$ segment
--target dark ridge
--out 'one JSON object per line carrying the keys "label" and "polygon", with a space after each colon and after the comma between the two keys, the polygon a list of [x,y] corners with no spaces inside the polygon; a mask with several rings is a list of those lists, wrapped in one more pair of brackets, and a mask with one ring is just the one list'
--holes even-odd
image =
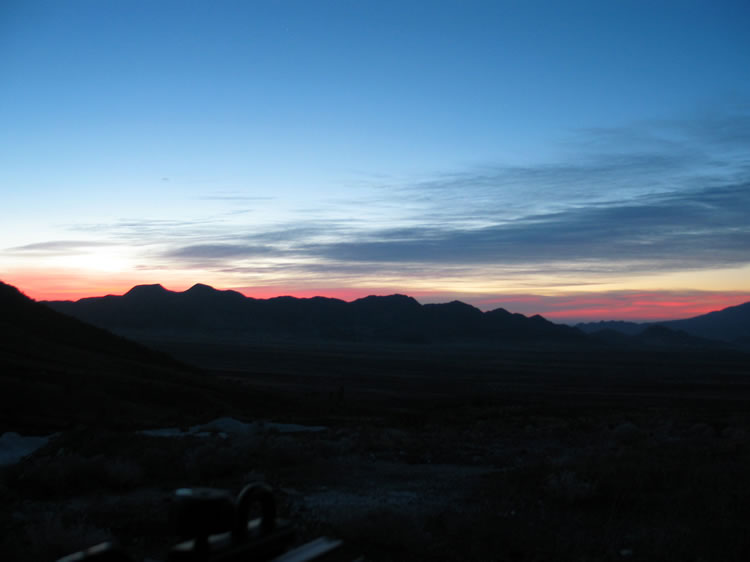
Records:
{"label": "dark ridge", "polygon": [[664,322],[658,324],[674,329],[684,331],[692,335],[704,338],[722,340],[732,342],[746,338],[750,338],[750,302],[741,304],[687,319]]}
{"label": "dark ridge", "polygon": [[153,350],[109,332],[58,312],[28,297],[16,288],[0,281],[0,324],[8,336],[12,331],[37,336],[77,348],[108,353],[115,356],[144,359],[173,366],[180,365],[176,360],[160,352]]}
{"label": "dark ridge", "polygon": [[677,320],[643,323],[616,321],[607,321],[587,323],[580,323],[576,327],[586,333],[591,334],[605,330],[610,330],[633,336],[640,334],[651,326],[661,326],[677,331],[681,331],[692,336],[708,340],[718,340],[731,343],[744,344],[750,337],[750,302],[690,318]]}
{"label": "dark ridge", "polygon": [[487,312],[486,314],[493,317],[507,317],[505,318],[512,316],[512,313],[503,308],[498,308]]}
{"label": "dark ridge", "polygon": [[[194,418],[197,412],[218,413],[225,407],[217,401],[207,377],[169,356],[54,310],[29,298],[13,286],[0,282],[0,431],[45,432],[80,425],[96,424],[105,429],[144,427]],[[107,298],[97,302],[119,302]]]}
{"label": "dark ridge", "polygon": [[152,284],[148,285],[137,285],[130,289],[124,296],[133,297],[137,296],[140,297],[156,297],[171,293],[171,291],[167,290],[160,284]]}
{"label": "dark ridge", "polygon": [[628,335],[636,335],[644,330],[648,326],[645,324],[623,321],[600,321],[598,322],[592,322],[580,323],[576,325],[577,328],[586,333],[592,333],[604,331],[612,331]]}
{"label": "dark ridge", "polygon": [[395,295],[381,296],[372,295],[355,300],[351,304],[357,307],[375,309],[388,307],[392,308],[403,307],[410,307],[415,308],[421,306],[413,297],[400,294],[393,294]]}
{"label": "dark ridge", "polygon": [[386,341],[408,343],[424,343],[440,341],[455,341],[501,344],[505,342],[534,341],[559,342],[585,341],[585,336],[576,329],[554,324],[539,316],[529,318],[500,309],[485,313],[461,301],[422,305],[415,298],[400,294],[363,297],[352,302],[320,297],[303,299],[287,296],[264,299],[251,299],[233,291],[220,291],[203,284],[197,284],[184,292],[171,292],[158,285],[136,287],[122,297],[111,296],[81,300],[77,302],[49,302],[51,307],[96,325],[134,337],[147,339],[154,336],[219,338],[264,337],[306,339],[323,339],[366,342]]}
{"label": "dark ridge", "polygon": [[698,337],[692,336],[685,332],[671,329],[660,325],[648,326],[643,332],[634,337],[639,341],[648,344],[659,346],[675,346],[680,347],[693,348],[707,344],[710,345],[710,342]]}
{"label": "dark ridge", "polygon": [[[528,317],[499,308],[485,313],[461,301],[423,305],[407,295],[369,296],[350,302],[323,297],[301,298],[286,296],[267,299],[251,299],[235,291],[220,291],[204,284],[197,284],[184,292],[171,292],[158,285],[144,285],[133,288],[122,297],[112,296],[48,303],[51,307],[90,323],[129,336],[147,339],[154,336],[185,337],[260,337],[357,341],[387,341],[411,343],[425,343],[441,341],[460,341],[482,343],[525,342],[592,343],[611,346],[642,347],[710,347],[706,340],[722,340],[739,344],[750,339],[750,302],[690,319],[658,323],[604,322],[579,324],[576,328],[555,324],[538,315]],[[651,331],[640,338],[636,337],[655,325],[686,333],[679,336]],[[625,334],[631,339],[615,338],[613,332]],[[686,334],[698,339],[688,341]]]}
{"label": "dark ridge", "polygon": [[615,330],[607,329],[592,333],[590,337],[595,340],[606,344],[610,346],[622,348],[660,350],[682,351],[695,350],[720,350],[732,348],[728,343],[693,336],[683,331],[676,330],[659,325],[645,326],[642,331],[634,335],[629,335]]}
{"label": "dark ridge", "polygon": [[185,292],[187,293],[191,293],[212,292],[217,290],[212,287],[201,283],[196,283]]}

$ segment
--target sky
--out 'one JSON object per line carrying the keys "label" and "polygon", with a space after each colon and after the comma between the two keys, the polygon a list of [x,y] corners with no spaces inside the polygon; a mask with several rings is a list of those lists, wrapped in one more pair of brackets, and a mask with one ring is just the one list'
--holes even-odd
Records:
{"label": "sky", "polygon": [[425,303],[461,300],[485,310],[501,308],[560,321],[683,318],[750,301],[750,4],[746,1],[428,1],[328,1],[6,0],[0,4],[0,278],[37,299],[67,299],[123,293],[135,284],[156,283],[181,291],[199,282],[255,297],[324,295],[350,300],[371,294],[408,294]]}

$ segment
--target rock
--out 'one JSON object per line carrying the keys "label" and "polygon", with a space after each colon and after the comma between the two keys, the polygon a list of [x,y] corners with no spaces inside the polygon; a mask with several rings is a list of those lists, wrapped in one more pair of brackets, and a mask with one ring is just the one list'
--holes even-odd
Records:
{"label": "rock", "polygon": [[631,444],[639,440],[642,436],[642,432],[636,425],[631,422],[624,422],[615,427],[612,431],[614,438],[621,444]]}
{"label": "rock", "polygon": [[48,443],[49,439],[54,435],[44,436],[30,436],[24,437],[15,432],[5,432],[0,437],[0,466],[14,464],[20,461],[24,457],[31,454]]}
{"label": "rock", "polygon": [[708,424],[700,422],[693,425],[689,428],[687,432],[687,436],[693,438],[709,438],[714,436],[714,429]]}

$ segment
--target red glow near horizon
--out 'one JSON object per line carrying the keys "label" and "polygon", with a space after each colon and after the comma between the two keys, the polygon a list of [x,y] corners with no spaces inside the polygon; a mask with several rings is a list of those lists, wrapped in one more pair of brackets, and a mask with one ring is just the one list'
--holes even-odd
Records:
{"label": "red glow near horizon", "polygon": [[128,279],[115,282],[108,278],[104,279],[99,279],[91,277],[87,278],[84,284],[79,276],[67,275],[57,275],[50,277],[37,274],[18,274],[20,275],[4,276],[0,281],[13,285],[29,297],[35,300],[77,300],[83,298],[99,296],[105,296],[110,294],[119,295],[123,294],[139,282]]}
{"label": "red glow near horizon", "polygon": [[570,322],[608,320],[653,321],[687,318],[697,316],[750,301],[750,293],[739,292],[721,293],[698,291],[675,292],[671,291],[650,291],[648,292],[619,292],[595,294],[552,296],[521,295],[482,302],[486,305],[492,304],[525,314],[540,314],[552,320]]}
{"label": "red glow near horizon", "polygon": [[[351,287],[288,289],[276,286],[225,287],[239,292],[248,297],[263,299],[285,296],[300,298],[325,297],[351,301],[371,295],[407,294],[422,302],[447,302],[456,298],[485,310],[501,308],[527,315],[539,314],[553,321],[564,322],[611,320],[652,321],[693,317],[750,301],[750,293],[742,292],[723,293],[703,291],[664,291],[620,292],[550,296],[525,294],[496,296],[460,295],[438,291],[406,291],[385,287]],[[77,300],[81,298],[124,294],[135,285],[152,283],[152,281],[126,279],[88,278],[84,286],[79,277],[69,276],[44,277],[40,275],[15,275],[1,280],[18,288],[28,296],[36,300]],[[181,283],[164,286],[173,291],[184,291],[194,284]]]}

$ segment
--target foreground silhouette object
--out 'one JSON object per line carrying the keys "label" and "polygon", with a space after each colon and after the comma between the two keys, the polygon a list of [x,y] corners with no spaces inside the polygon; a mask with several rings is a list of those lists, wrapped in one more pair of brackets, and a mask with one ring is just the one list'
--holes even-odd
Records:
{"label": "foreground silhouette object", "polygon": [[[177,490],[174,495],[171,516],[176,532],[184,539],[171,548],[166,562],[218,562],[249,561],[298,562],[331,560],[342,545],[341,541],[322,537],[297,547],[291,548],[294,537],[294,526],[288,521],[276,517],[276,504],[271,488],[264,484],[250,484],[243,489],[235,500],[226,491],[208,488],[185,488]],[[64,557],[57,562],[133,562],[125,549],[112,543],[103,543]],[[253,507],[260,509],[260,517],[250,519]]]}

